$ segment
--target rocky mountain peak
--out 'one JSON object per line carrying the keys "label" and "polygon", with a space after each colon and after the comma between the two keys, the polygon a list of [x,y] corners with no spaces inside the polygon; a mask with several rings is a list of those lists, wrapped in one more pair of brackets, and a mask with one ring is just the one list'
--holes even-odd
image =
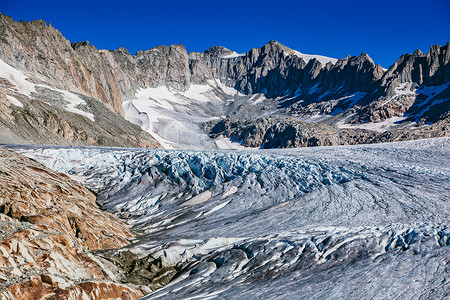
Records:
{"label": "rocky mountain peak", "polygon": [[119,47],[118,49],[114,50],[111,51],[113,51],[121,53],[125,55],[131,55],[129,51],[123,46]]}
{"label": "rocky mountain peak", "polygon": [[347,55],[347,56],[343,58],[339,58],[335,64],[334,65],[335,67],[339,67],[341,68],[346,65],[349,60],[350,60],[351,56],[349,55]]}
{"label": "rocky mountain peak", "polygon": [[375,64],[372,59],[367,53],[361,52],[360,56],[357,58],[361,58],[359,59],[370,62],[372,65],[376,65]]}
{"label": "rocky mountain peak", "polygon": [[20,22],[21,24],[33,26],[38,27],[47,27],[47,23],[44,20],[40,19],[39,20],[27,21],[21,20]]}
{"label": "rocky mountain peak", "polygon": [[208,49],[204,51],[205,55],[221,57],[222,56],[230,55],[234,53],[233,51],[224,47],[220,46],[212,46]]}
{"label": "rocky mountain peak", "polygon": [[286,54],[293,54],[294,50],[290,48],[283,45],[277,41],[271,41],[267,43],[261,48],[261,49],[263,53],[278,52],[286,52]]}
{"label": "rocky mountain peak", "polygon": [[414,56],[418,57],[426,55],[419,49],[416,49],[413,54],[413,56]]}
{"label": "rocky mountain peak", "polygon": [[94,49],[98,49],[95,46],[90,44],[89,41],[85,40],[87,41],[83,41],[71,43],[72,48],[75,50],[79,49],[77,48],[88,47],[93,47]]}

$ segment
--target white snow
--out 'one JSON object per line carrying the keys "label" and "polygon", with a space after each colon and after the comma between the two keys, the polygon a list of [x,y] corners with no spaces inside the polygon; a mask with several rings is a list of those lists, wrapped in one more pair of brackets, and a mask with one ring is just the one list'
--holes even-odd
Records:
{"label": "white snow", "polygon": [[425,112],[429,110],[430,107],[444,102],[448,100],[449,99],[443,98],[439,98],[432,101],[430,100],[441,93],[449,87],[450,83],[449,83],[438,86],[433,86],[429,87],[427,86],[423,86],[416,90],[415,92],[418,94],[422,94],[426,96],[427,98],[421,103],[420,103],[419,107],[423,107],[421,111],[417,114],[417,118],[420,118]]}
{"label": "white snow", "polygon": [[212,196],[212,195],[211,191],[206,191],[202,193],[193,197],[189,200],[185,202],[184,201],[184,205],[193,205],[202,203],[208,201]]}
{"label": "white snow", "polygon": [[438,86],[422,86],[414,91],[418,94],[422,94],[428,96],[429,98],[430,99],[435,96],[439,94],[449,87],[450,83],[448,83]]}
{"label": "white snow", "polygon": [[240,150],[246,150],[255,149],[253,148],[248,148],[237,142],[234,142],[229,139],[222,136],[219,137],[215,139],[215,143],[218,149]]}
{"label": "white snow", "polygon": [[16,106],[24,108],[23,107],[22,101],[21,103],[19,100],[12,96],[8,95],[6,95],[7,100],[11,102],[12,104]]}
{"label": "white snow", "polygon": [[92,121],[94,122],[95,120],[94,115],[91,113],[86,112],[76,107],[79,105],[83,105],[87,103],[86,102],[80,98],[80,97],[73,93],[63,90],[55,88],[49,88],[51,89],[58,92],[62,93],[64,95],[64,99],[70,103],[65,104],[64,108],[68,111],[74,113],[84,116],[88,118]]}
{"label": "white snow", "polygon": [[319,90],[319,83],[317,83],[309,89],[308,94],[313,94]]}
{"label": "white snow", "polygon": [[290,53],[291,54],[295,55],[301,58],[307,63],[312,59],[314,58],[318,60],[322,65],[326,65],[329,61],[330,62],[334,65],[337,61],[337,59],[324,56],[320,55],[318,55],[304,54],[298,51],[294,50]]}
{"label": "white snow", "polygon": [[348,104],[350,105],[348,106],[352,106],[355,104],[360,100],[368,94],[364,92],[356,92],[352,94],[344,97],[342,98],[337,99],[340,100],[346,99],[346,102],[352,102]]}
{"label": "white snow", "polygon": [[233,186],[221,196],[223,197],[221,198],[225,198],[237,192],[238,190],[239,189],[235,186]]}
{"label": "white snow", "polygon": [[[336,101],[341,102],[341,101],[344,102],[347,107],[352,107],[359,101],[368,94],[364,92],[355,92],[355,93],[336,99]],[[333,109],[332,114],[329,116],[335,115],[342,112],[342,109],[340,108],[338,109]]]}
{"label": "white snow", "polygon": [[245,96],[245,95],[235,89],[235,88],[227,86],[219,80],[213,80],[215,81],[210,80],[209,82],[208,80],[208,85],[213,86],[211,87],[216,87],[221,91],[227,95],[236,96]]}
{"label": "white snow", "polygon": [[415,90],[413,90],[411,89],[412,85],[413,84],[409,82],[405,82],[398,85],[395,89],[395,95],[393,96],[381,105],[383,106],[400,96],[411,96],[411,97],[415,96]]}
{"label": "white snow", "polygon": [[240,54],[236,52],[233,51],[233,53],[228,55],[222,56],[222,58],[229,59],[239,57],[245,56],[245,53]]}
{"label": "white snow", "polygon": [[[294,50],[284,51],[287,55],[293,55],[297,56],[301,58],[307,63],[312,59],[314,58],[318,60],[322,65],[326,65],[329,61],[333,64],[337,63],[337,59],[324,56],[320,55],[304,54],[298,51]],[[233,53],[228,55],[222,56],[222,58],[228,59],[245,56],[245,53],[240,53],[242,54],[233,51]]]}
{"label": "white snow", "polygon": [[318,97],[317,100],[318,101],[323,99],[326,95],[330,94],[330,91],[327,91],[325,92]]}
{"label": "white snow", "polygon": [[380,122],[371,122],[360,124],[351,124],[343,123],[342,121],[337,124],[338,129],[339,128],[346,129],[362,129],[371,130],[379,132],[384,132],[396,125],[398,123],[408,118],[406,117],[393,117]]}
{"label": "white snow", "polygon": [[[132,100],[124,101],[123,106],[125,114],[125,119],[140,126],[144,130],[148,132],[164,147],[170,149],[181,149],[185,148],[196,149],[215,149],[232,145],[223,140],[215,141],[209,138],[207,134],[200,128],[200,124],[208,121],[220,119],[217,116],[223,115],[223,109],[226,99],[232,99],[236,96],[243,96],[236,90],[226,86],[218,81],[210,81],[205,85],[191,85],[189,89],[183,92],[170,89],[166,87],[148,88],[139,91]],[[218,93],[224,96],[221,98],[217,95]]]}
{"label": "white snow", "polygon": [[[68,103],[63,107],[68,111],[82,115],[94,121],[94,114],[86,112],[77,108],[77,106],[85,104],[85,101],[83,100],[75,94],[68,91],[63,90],[45,85],[39,84],[35,84],[27,80],[28,76],[27,76],[21,71],[14,68],[1,60],[0,61],[0,77],[6,78],[9,81],[16,87],[11,90],[13,90],[28,97],[32,98],[32,93],[36,91],[36,87],[40,87],[49,89],[63,94],[64,98]],[[13,100],[12,101],[8,98],[12,103],[18,106],[23,107],[23,103],[18,104],[18,102]]]}
{"label": "white snow", "polygon": [[253,94],[248,100],[249,103],[250,101],[250,104],[255,105],[263,102],[268,100],[264,93],[259,93],[257,94]]}
{"label": "white snow", "polygon": [[0,77],[6,78],[9,81],[14,85],[18,92],[22,94],[27,96],[31,96],[31,92],[35,92],[35,85],[25,79],[29,78],[22,72],[14,68],[1,60],[0,61]]}

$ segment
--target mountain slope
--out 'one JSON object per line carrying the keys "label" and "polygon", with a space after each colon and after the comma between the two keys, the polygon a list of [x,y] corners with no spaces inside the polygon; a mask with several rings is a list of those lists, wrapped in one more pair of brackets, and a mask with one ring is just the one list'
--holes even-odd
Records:
{"label": "mountain slope", "polygon": [[159,143],[137,126],[126,121],[119,116],[123,114],[120,89],[110,70],[97,56],[98,51],[94,48],[81,59],[67,40],[55,29],[42,21],[24,22],[15,22],[10,18],[0,14],[0,127],[2,131],[0,135],[0,143],[21,143],[118,146],[141,147],[160,147]]}

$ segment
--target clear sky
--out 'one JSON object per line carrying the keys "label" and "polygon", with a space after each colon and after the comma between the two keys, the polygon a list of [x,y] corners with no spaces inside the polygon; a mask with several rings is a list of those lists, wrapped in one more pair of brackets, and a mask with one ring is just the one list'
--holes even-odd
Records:
{"label": "clear sky", "polygon": [[100,49],[115,49],[123,45],[133,54],[139,50],[145,50],[159,45],[184,44],[188,52],[203,51],[213,45],[220,45],[241,53],[256,47],[260,47],[271,40],[276,40],[285,45],[306,54],[319,54],[337,58],[344,57],[348,54],[357,56],[362,52],[368,53],[376,62],[386,68],[394,63],[402,53],[411,53],[416,49],[428,52],[430,45],[443,44],[450,41],[450,0],[369,1],[361,0],[318,0],[302,1],[280,0],[268,1],[222,0],[218,1],[188,0],[180,1],[152,0],[148,1],[116,0],[105,1],[83,0],[74,1],[0,0],[0,13],[11,16],[15,21],[42,19],[61,31],[64,36],[72,42],[87,40]]}

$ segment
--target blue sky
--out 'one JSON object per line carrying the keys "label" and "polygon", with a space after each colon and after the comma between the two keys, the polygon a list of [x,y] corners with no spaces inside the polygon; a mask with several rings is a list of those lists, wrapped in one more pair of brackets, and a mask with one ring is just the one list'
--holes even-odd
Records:
{"label": "blue sky", "polygon": [[149,49],[158,45],[184,44],[188,52],[203,51],[213,45],[221,45],[240,53],[259,47],[271,40],[276,40],[289,47],[307,54],[319,54],[337,58],[344,57],[348,54],[357,56],[362,52],[368,53],[376,62],[387,68],[396,61],[401,54],[410,53],[417,49],[427,52],[432,44],[444,44],[450,40],[450,0],[397,1],[331,0],[293,1],[238,1],[232,0],[210,1],[169,1],[161,0],[143,1],[117,0],[103,1],[44,1],[0,0],[0,11],[4,14],[12,16],[15,21],[26,20],[43,19],[61,31],[64,36],[72,42],[88,40],[99,49],[115,49],[123,45],[133,54],[139,50]]}

